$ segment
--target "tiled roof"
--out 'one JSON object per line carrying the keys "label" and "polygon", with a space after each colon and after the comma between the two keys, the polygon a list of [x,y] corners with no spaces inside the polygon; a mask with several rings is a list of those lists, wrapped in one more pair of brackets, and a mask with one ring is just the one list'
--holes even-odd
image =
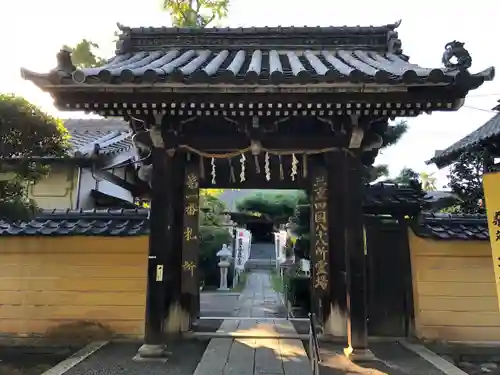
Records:
{"label": "tiled roof", "polygon": [[233,49],[213,50],[208,49],[200,50],[189,49],[182,51],[175,49],[133,53],[118,55],[106,65],[98,68],[89,68],[78,70],[73,73],[73,80],[77,83],[100,81],[107,83],[154,82],[163,81],[191,83],[308,83],[331,82],[390,83],[390,84],[451,82],[460,77],[455,72],[442,69],[429,69],[410,64],[405,56],[391,53],[380,53],[375,51],[335,49],[324,51],[313,51],[309,50],[293,51],[265,50],[256,48],[250,51]]}
{"label": "tiled roof", "polygon": [[370,185],[366,188],[366,192],[364,202],[363,201],[364,212],[368,214],[389,214],[394,213],[411,214],[418,213],[425,203],[425,193],[417,190],[410,186],[384,182],[374,184]]}
{"label": "tiled roof", "polygon": [[179,28],[129,28],[121,26],[122,34],[118,42],[117,55],[101,67],[79,69],[72,72],[67,52],[61,51],[60,64],[64,63],[50,75],[39,74],[22,69],[23,76],[35,82],[46,79],[57,84],[71,84],[168,83],[203,84],[207,83],[274,84],[298,84],[339,83],[429,84],[461,82],[470,87],[476,88],[486,80],[492,79],[494,72],[492,68],[472,76],[465,70],[438,68],[424,68],[409,62],[408,57],[402,54],[401,43],[395,30],[400,23],[390,25],[362,27],[292,27],[183,29]]}
{"label": "tiled roof", "polygon": [[[45,210],[30,222],[14,224],[0,221],[0,236],[56,235],[58,236],[77,235],[124,236],[144,235],[148,233],[148,209],[102,209],[100,210]],[[418,201],[421,194],[410,188],[402,187],[392,184],[377,184],[368,190],[364,205],[366,213],[382,213],[386,214],[397,213],[409,214],[418,212],[421,206],[422,201]]]}
{"label": "tiled roof", "polygon": [[474,131],[447,148],[431,159],[428,163],[434,163],[439,167],[444,167],[454,162],[463,153],[474,149],[480,146],[481,143],[486,142],[495,137],[500,137],[500,113],[497,113],[488,121],[483,125]]}
{"label": "tiled roof", "polygon": [[87,155],[93,152],[95,144],[99,144],[99,154],[104,155],[111,155],[126,151],[134,147],[132,136],[128,123],[122,120],[114,119],[67,119],[64,124],[71,136],[70,141],[72,152],[73,154],[78,153],[83,154],[83,156]]}
{"label": "tiled roof", "polygon": [[35,219],[25,223],[14,224],[0,221],[0,236],[42,236],[46,235],[59,236],[129,236],[144,235],[148,233],[148,210],[144,209],[108,209],[106,210],[45,210]]}
{"label": "tiled roof", "polygon": [[417,221],[412,224],[413,230],[417,236],[439,240],[489,240],[488,227],[487,219],[485,215],[465,215],[443,214],[422,214]]}

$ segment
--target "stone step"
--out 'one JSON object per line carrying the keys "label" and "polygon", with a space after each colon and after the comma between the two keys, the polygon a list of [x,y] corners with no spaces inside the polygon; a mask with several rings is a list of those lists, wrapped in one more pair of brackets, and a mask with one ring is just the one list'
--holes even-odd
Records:
{"label": "stone step", "polygon": [[249,271],[254,270],[270,270],[276,268],[276,261],[272,259],[248,259],[245,265],[245,269]]}

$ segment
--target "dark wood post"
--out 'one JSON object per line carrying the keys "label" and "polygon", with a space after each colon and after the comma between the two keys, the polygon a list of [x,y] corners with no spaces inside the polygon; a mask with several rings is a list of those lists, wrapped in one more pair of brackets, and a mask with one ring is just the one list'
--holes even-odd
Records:
{"label": "dark wood post", "polygon": [[345,228],[346,274],[347,306],[349,314],[347,323],[348,343],[345,353],[354,359],[368,359],[374,357],[368,349],[367,312],[366,267],[362,202],[364,194],[364,185],[361,178],[362,166],[358,151],[347,151],[345,160],[346,170],[344,177],[344,189],[343,196],[345,200],[344,212]]}
{"label": "dark wood post", "polygon": [[[186,153],[179,150],[171,150],[166,152],[172,158],[172,169],[171,178],[169,182],[169,187],[172,199],[169,219],[170,233],[170,245],[166,249],[167,274],[165,276],[168,281],[168,287],[166,290],[165,312],[163,332],[168,338],[175,338],[182,332],[188,330],[189,326],[189,316],[183,308],[182,299],[182,263],[184,240],[186,236],[184,225],[184,208]],[[190,236],[196,235],[191,233]]]}
{"label": "dark wood post", "polygon": [[332,152],[325,155],[328,177],[328,225],[330,256],[329,270],[330,276],[330,290],[323,302],[323,315],[324,333],[328,335],[345,337],[347,333],[346,327],[347,319],[346,284],[346,263],[345,240],[345,226],[344,213],[345,197],[343,193],[343,187],[341,182],[344,178],[346,169],[346,157],[344,152]]}
{"label": "dark wood post", "polygon": [[145,331],[145,343],[139,350],[139,357],[160,357],[165,356],[163,332],[163,323],[166,305],[165,301],[166,291],[168,287],[165,277],[166,271],[167,251],[171,246],[172,230],[171,225],[172,209],[170,184],[172,175],[172,158],[165,151],[161,144],[157,144],[151,151],[152,163],[152,179],[151,184],[152,192],[149,222],[150,229],[149,240],[148,273],[146,300]]}

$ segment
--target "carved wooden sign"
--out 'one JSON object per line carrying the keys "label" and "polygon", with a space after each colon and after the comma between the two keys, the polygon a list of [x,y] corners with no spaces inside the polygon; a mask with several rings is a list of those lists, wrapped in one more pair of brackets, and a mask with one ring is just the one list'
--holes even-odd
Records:
{"label": "carved wooden sign", "polygon": [[312,250],[311,255],[313,262],[312,277],[314,290],[319,294],[325,294],[329,289],[329,257],[328,234],[328,217],[327,213],[328,201],[328,196],[327,173],[325,169],[316,168],[313,172],[312,192],[311,197],[312,227],[311,246]]}
{"label": "carved wooden sign", "polygon": [[182,292],[196,295],[199,291],[198,265],[199,241],[199,178],[197,168],[193,165],[188,165],[186,169],[185,180],[185,184],[183,232],[182,263]]}
{"label": "carved wooden sign", "polygon": [[500,191],[499,187],[500,183],[500,172],[494,172],[492,173],[487,173],[483,175],[483,187],[485,195],[488,223],[489,234],[492,254],[493,265],[495,277],[497,293],[497,301],[500,311]]}

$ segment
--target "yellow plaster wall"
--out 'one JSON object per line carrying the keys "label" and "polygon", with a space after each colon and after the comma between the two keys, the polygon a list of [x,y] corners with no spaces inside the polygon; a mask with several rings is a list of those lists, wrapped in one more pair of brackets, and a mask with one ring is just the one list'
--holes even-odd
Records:
{"label": "yellow plaster wall", "polygon": [[47,209],[59,208],[60,209],[70,209],[74,208],[75,196],[77,189],[78,171],[76,167],[60,165],[51,166],[50,173],[36,184],[29,186],[28,191],[29,197],[35,200],[35,201],[40,208]]}
{"label": "yellow plaster wall", "polygon": [[117,335],[142,336],[144,329],[147,271],[147,236],[135,237],[10,237],[0,238],[0,334],[27,335],[47,335],[64,326],[86,321],[100,323]]}
{"label": "yellow plaster wall", "polygon": [[500,315],[498,307],[495,282],[490,245],[488,241],[438,241],[417,237],[410,229],[409,238],[410,243],[415,313],[416,334],[420,338],[436,340],[464,341],[500,341]]}

